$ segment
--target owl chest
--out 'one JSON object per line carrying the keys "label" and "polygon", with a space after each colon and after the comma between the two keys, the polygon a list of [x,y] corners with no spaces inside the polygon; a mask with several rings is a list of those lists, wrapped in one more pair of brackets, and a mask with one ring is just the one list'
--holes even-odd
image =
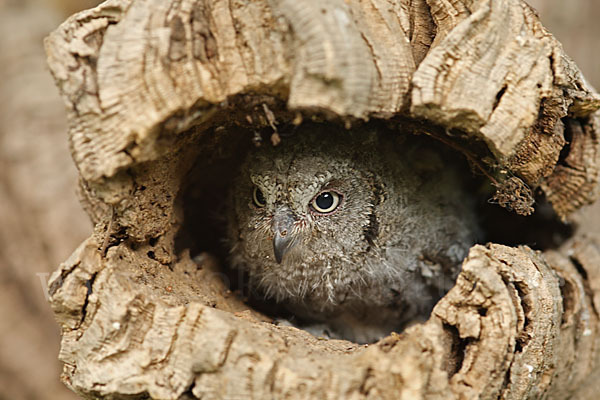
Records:
{"label": "owl chest", "polygon": [[[259,285],[258,289],[262,292],[272,293],[277,300],[292,303],[302,303],[316,310],[322,310],[337,307],[345,303],[354,303],[368,298],[377,299],[375,303],[382,303],[380,291],[376,288],[381,286],[384,281],[394,281],[394,277],[390,275],[390,263],[381,255],[386,253],[366,246],[362,251],[349,254],[340,249],[338,255],[332,255],[332,248],[326,254],[307,250],[297,251],[280,264],[269,261],[261,263],[255,263],[250,269],[251,279]],[[378,292],[376,296],[368,293],[372,291]]]}

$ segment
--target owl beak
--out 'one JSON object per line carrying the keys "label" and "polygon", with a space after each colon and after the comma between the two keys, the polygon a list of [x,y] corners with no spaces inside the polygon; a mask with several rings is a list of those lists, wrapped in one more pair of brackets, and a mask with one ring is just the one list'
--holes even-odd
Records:
{"label": "owl beak", "polygon": [[273,246],[275,258],[277,263],[281,263],[284,257],[294,246],[296,242],[294,239],[295,236],[293,231],[295,219],[294,218],[290,211],[284,211],[282,212],[276,212],[272,221],[272,229],[274,234],[273,241]]}

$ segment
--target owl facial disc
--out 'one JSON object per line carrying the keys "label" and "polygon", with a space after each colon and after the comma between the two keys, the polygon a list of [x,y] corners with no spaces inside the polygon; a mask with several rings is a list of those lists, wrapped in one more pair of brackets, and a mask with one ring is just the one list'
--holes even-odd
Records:
{"label": "owl facial disc", "polygon": [[295,237],[296,233],[294,230],[295,218],[291,211],[286,207],[281,207],[276,210],[272,220],[271,227],[274,235],[273,238],[273,246],[275,258],[278,263],[282,262],[284,255],[292,249],[296,243]]}

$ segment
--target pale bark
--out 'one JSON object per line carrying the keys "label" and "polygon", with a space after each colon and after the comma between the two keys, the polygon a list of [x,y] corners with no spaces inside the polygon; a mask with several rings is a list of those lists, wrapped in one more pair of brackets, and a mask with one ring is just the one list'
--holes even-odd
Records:
{"label": "pale bark", "polygon": [[[473,246],[455,287],[439,302],[428,321],[366,347],[343,341],[321,340],[295,328],[276,326],[232,295],[219,276],[219,267],[208,261],[193,263],[187,251],[175,252],[175,237],[186,220],[180,196],[196,160],[216,156],[223,132],[272,126],[313,116],[351,124],[362,118],[389,118],[391,126],[429,134],[463,151],[498,187],[497,201],[526,215],[535,189],[542,190],[562,219],[596,198],[598,183],[598,96],[586,85],[577,68],[525,4],[517,0],[471,1],[294,1],[290,0],[222,1],[109,0],[97,8],[71,17],[46,42],[50,66],[68,108],[71,151],[80,173],[82,202],[97,228],[52,277],[50,287],[53,308],[64,332],[61,351],[65,383],[84,397],[117,398],[148,395],[153,398],[491,398],[586,397],[599,359],[600,240],[580,232],[560,249],[543,253],[495,244]],[[408,122],[400,117],[429,123]]]}

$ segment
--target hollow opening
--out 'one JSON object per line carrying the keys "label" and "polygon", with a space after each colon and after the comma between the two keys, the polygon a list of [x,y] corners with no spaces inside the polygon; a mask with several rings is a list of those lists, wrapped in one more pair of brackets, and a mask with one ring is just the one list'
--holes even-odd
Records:
{"label": "hollow opening", "polygon": [[485,230],[486,240],[490,242],[512,246],[526,245],[535,250],[546,250],[558,248],[575,233],[576,228],[574,224],[561,221],[552,208],[551,204],[546,200],[542,193],[536,198],[535,211],[531,216],[523,216],[506,210],[496,204],[491,203],[484,197],[479,199],[478,214],[481,218],[481,223]]}
{"label": "hollow opening", "polygon": [[462,367],[467,349],[468,346],[472,339],[462,339],[459,334],[458,330],[455,326],[444,323],[443,327],[445,335],[444,338],[446,342],[445,348],[448,350],[443,359],[443,364],[449,377],[451,377],[458,373]]}
{"label": "hollow opening", "polygon": [[206,131],[198,139],[197,146],[199,150],[197,159],[185,178],[177,202],[182,209],[183,223],[175,239],[175,250],[178,255],[187,250],[191,257],[199,264],[209,263],[211,270],[218,269],[219,277],[225,288],[244,301],[249,302],[246,273],[229,267],[229,250],[225,242],[227,227],[228,194],[235,176],[247,151],[255,146],[256,138],[263,136],[258,132],[253,132],[237,127],[230,127],[226,129],[219,128]]}
{"label": "hollow opening", "polygon": [[[278,134],[274,136],[272,126],[257,129],[232,125],[210,129],[199,136],[197,144],[199,150],[196,162],[186,176],[178,201],[182,211],[183,223],[176,238],[176,249],[178,253],[188,249],[192,257],[208,257],[216,260],[231,292],[242,300],[250,307],[281,323],[290,323],[303,328],[309,320],[305,315],[298,315],[263,294],[249,290],[247,272],[230,267],[230,250],[226,242],[227,232],[227,216],[229,204],[229,192],[247,154],[258,147],[272,146],[271,141],[289,141],[288,133],[296,129],[295,125],[277,125]],[[477,238],[478,243],[492,242],[514,246],[524,244],[536,249],[544,250],[557,247],[574,233],[574,227],[559,221],[549,204],[541,197],[536,205],[536,212],[530,217],[519,216],[487,201],[493,193],[493,188],[482,175],[473,174],[466,159],[460,152],[424,135],[406,135],[409,140],[421,142],[423,148],[433,148],[443,153],[457,165],[468,178],[465,187],[471,194],[482,231]],[[376,126],[379,132],[398,131],[398,123],[391,130],[389,123],[375,121],[352,129],[361,129],[368,125]],[[306,329],[318,336],[327,336],[328,328],[312,327]],[[429,293],[438,301],[452,285],[453,281],[443,290]],[[421,311],[420,320],[425,320],[431,311],[430,307]],[[344,129],[334,123],[335,129]],[[398,329],[390,328],[390,332]]]}

